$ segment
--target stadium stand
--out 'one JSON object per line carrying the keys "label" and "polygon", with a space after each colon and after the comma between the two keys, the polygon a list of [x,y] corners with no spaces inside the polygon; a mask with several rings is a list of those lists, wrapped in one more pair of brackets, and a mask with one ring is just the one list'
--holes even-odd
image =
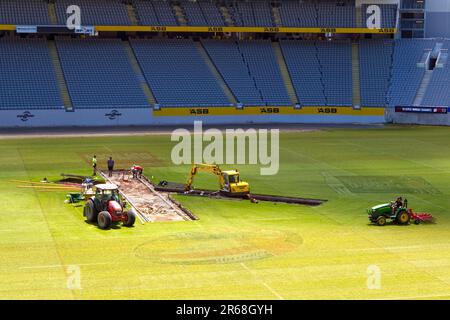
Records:
{"label": "stadium stand", "polygon": [[352,60],[351,43],[348,41],[336,41],[332,42],[324,41],[318,41],[316,44],[320,70],[322,75],[322,81],[324,85],[324,91],[327,101],[327,105],[336,106],[352,106]]}
{"label": "stadium stand", "polygon": [[183,9],[189,25],[206,26],[211,24],[207,21],[207,16],[205,16],[199,3],[200,2],[194,2],[187,0],[188,1],[184,1],[180,2]]}
{"label": "stadium stand", "polygon": [[57,38],[56,42],[61,63],[73,104],[75,108],[90,108],[94,107],[109,108],[126,108],[147,107],[149,106],[136,75],[133,71],[128,59],[123,43],[120,39],[81,39]]}
{"label": "stadium stand", "polygon": [[323,41],[312,42],[308,41],[295,41],[289,40],[280,42],[288,68],[289,68],[292,81],[300,101],[301,105],[317,105],[348,106],[352,106],[352,63],[351,46],[350,42],[340,42],[336,41],[331,43]]}
{"label": "stadium stand", "polygon": [[[442,47],[440,59],[444,60],[441,67],[436,66],[433,71],[430,83],[424,97],[423,104],[433,106],[450,106],[450,66],[448,56],[448,51],[450,48],[450,40],[445,40]],[[439,63],[439,60],[436,62]]]}
{"label": "stadium stand", "polygon": [[390,86],[387,94],[389,106],[407,106],[412,105],[425,72],[425,67],[419,67],[418,64],[423,55],[425,50],[430,50],[434,47],[435,41],[427,39],[401,39],[395,40],[393,58]]}
{"label": "stadium stand", "polygon": [[46,39],[30,39],[8,38],[0,38],[0,109],[58,109],[63,108],[63,103],[58,90],[57,82],[47,44]]}
{"label": "stadium stand", "polygon": [[[81,25],[131,25],[125,6],[121,0],[98,0],[94,1],[88,0],[77,0],[76,3],[80,8],[81,12]],[[55,4],[56,6],[56,11],[59,23],[65,26],[68,15],[66,11],[69,6],[74,4],[74,1],[70,0],[56,0]]]}
{"label": "stadium stand", "polygon": [[208,21],[208,25],[215,26],[225,26],[226,24],[223,15],[222,15],[218,6],[216,3],[206,0],[199,0],[201,1],[197,1],[207,21]]}
{"label": "stadium stand", "polygon": [[140,24],[145,25],[154,25],[173,26],[178,25],[178,23],[171,6],[169,2],[160,0],[154,1],[137,0],[133,0],[134,7],[135,7]]}
{"label": "stadium stand", "polygon": [[[166,0],[131,0],[127,2],[120,0],[79,0],[75,2],[81,7],[83,25],[131,25],[135,15],[140,25],[172,26],[183,25],[186,18],[186,25],[199,26],[226,26],[224,25],[271,27],[276,25],[289,27],[357,27],[355,1],[330,0],[318,2],[313,0],[308,1],[288,0],[274,4],[269,1],[255,0],[251,1],[187,0],[170,1]],[[50,23],[48,4],[46,0],[15,1],[11,0],[1,0],[0,5],[0,23],[7,24],[40,24],[45,25]],[[397,6],[390,4],[380,4],[382,11],[382,28],[395,28],[396,22]],[[67,16],[66,9],[74,2],[69,0],[54,0],[58,24],[65,25]],[[368,4],[362,5],[361,26],[365,27],[366,11]],[[273,7],[279,8],[280,21],[276,24]],[[126,3],[132,4],[134,12],[129,16]],[[225,14],[231,16],[231,21],[226,21]],[[175,9],[179,7],[181,11],[177,13]],[[222,13],[223,9],[228,13]],[[177,17],[180,13],[182,17]]]}
{"label": "stadium stand", "polygon": [[287,1],[282,3],[281,4],[281,12],[282,25],[288,27],[295,27],[299,26],[304,27],[317,27],[317,13],[316,9],[314,5],[309,3],[301,3],[297,1]]}
{"label": "stadium stand", "polygon": [[351,28],[356,26],[355,10],[355,6],[345,2],[339,1],[335,2],[325,3],[321,3],[316,5],[317,15],[317,27],[332,27],[330,28],[339,27],[346,27]]}
{"label": "stadium stand", "polygon": [[254,41],[234,41],[204,40],[203,43],[211,58],[227,84],[239,102],[245,105],[289,105],[291,104],[278,67],[271,43],[272,42],[264,40]]}
{"label": "stadium stand", "polygon": [[363,106],[381,107],[386,105],[386,96],[389,84],[390,72],[390,67],[392,63],[392,59],[393,41],[389,39],[383,40],[362,40],[359,45],[360,51],[360,74],[361,96],[361,101]]}
{"label": "stadium stand", "polygon": [[280,43],[290,75],[300,103],[307,106],[323,105],[327,104],[324,91],[324,86],[318,60],[317,49],[314,42],[310,41],[301,41],[285,40]]}
{"label": "stadium stand", "polygon": [[217,81],[200,54],[198,44],[189,39],[134,39],[130,41],[148,83],[161,106],[228,106],[230,103]]}
{"label": "stadium stand", "polygon": [[49,17],[48,13],[47,4],[44,0],[31,0],[27,1],[7,0],[2,0],[0,3],[0,24],[16,24],[21,25],[38,24],[42,24],[44,25],[49,24]]}

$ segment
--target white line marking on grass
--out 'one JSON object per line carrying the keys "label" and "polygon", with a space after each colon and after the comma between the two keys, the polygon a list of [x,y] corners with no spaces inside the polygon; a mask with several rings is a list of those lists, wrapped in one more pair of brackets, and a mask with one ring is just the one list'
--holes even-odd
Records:
{"label": "white line marking on grass", "polygon": [[[18,269],[40,269],[53,268],[57,268],[71,266],[69,265],[56,264],[52,265],[41,265],[33,266],[21,267]],[[105,265],[110,264],[105,262],[101,262],[99,263],[92,263],[78,264],[75,265],[79,266],[83,266],[100,265]]]}
{"label": "white line marking on grass", "polygon": [[259,278],[257,274],[242,262],[239,264],[247,271],[257,280],[265,287],[274,295],[280,300],[284,300],[284,298],[277,292],[265,282]]}

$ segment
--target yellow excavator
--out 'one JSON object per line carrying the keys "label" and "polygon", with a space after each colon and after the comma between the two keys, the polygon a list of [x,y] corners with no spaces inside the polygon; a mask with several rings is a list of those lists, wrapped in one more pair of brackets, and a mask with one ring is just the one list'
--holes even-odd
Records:
{"label": "yellow excavator", "polygon": [[249,194],[249,184],[246,182],[240,180],[240,175],[238,170],[232,170],[222,171],[218,165],[206,164],[194,164],[191,169],[187,182],[185,186],[185,191],[190,191],[192,186],[193,181],[195,176],[198,172],[209,172],[214,174],[219,177],[220,192],[225,194],[229,196],[240,196]]}

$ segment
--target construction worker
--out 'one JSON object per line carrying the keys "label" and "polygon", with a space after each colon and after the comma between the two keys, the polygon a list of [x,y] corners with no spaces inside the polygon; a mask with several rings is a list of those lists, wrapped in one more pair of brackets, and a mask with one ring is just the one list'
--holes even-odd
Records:
{"label": "construction worker", "polygon": [[97,168],[97,162],[96,155],[94,155],[92,159],[93,175],[94,176],[96,176]]}
{"label": "construction worker", "polygon": [[143,171],[143,167],[142,167],[138,165],[133,165],[131,168],[131,173],[132,171],[133,178],[137,178],[142,176]]}
{"label": "construction worker", "polygon": [[109,156],[109,160],[107,161],[108,171],[108,176],[111,177],[112,177],[113,173],[114,165],[114,161],[111,156],[110,158]]}

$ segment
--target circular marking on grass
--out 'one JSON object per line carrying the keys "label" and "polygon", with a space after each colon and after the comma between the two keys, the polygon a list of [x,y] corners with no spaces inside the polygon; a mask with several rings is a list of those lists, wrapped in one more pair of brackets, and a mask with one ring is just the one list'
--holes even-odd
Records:
{"label": "circular marking on grass", "polygon": [[172,234],[138,245],[134,250],[134,254],[138,258],[160,263],[181,264],[207,264],[238,263],[246,261],[263,259],[281,255],[296,250],[303,242],[302,237],[297,234],[270,230],[250,231],[222,231],[180,233]]}

